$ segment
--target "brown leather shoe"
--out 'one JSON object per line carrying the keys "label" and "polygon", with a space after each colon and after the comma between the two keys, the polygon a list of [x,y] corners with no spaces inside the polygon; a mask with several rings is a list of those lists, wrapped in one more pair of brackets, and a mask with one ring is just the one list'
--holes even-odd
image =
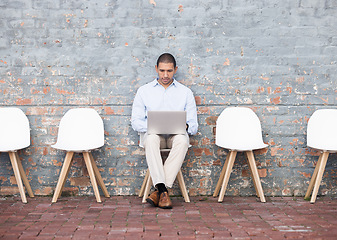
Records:
{"label": "brown leather shoe", "polygon": [[158,190],[156,190],[150,194],[149,195],[147,199],[145,200],[149,203],[154,207],[157,207],[159,202],[159,194]]}
{"label": "brown leather shoe", "polygon": [[172,207],[172,203],[169,196],[168,192],[162,192],[160,195],[160,197],[158,205],[159,208],[167,209],[171,209]]}

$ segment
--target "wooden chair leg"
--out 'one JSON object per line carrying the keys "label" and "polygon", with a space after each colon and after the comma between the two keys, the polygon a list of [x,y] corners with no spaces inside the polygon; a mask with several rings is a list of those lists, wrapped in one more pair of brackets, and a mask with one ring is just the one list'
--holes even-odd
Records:
{"label": "wooden chair leg", "polygon": [[70,166],[74,152],[67,152],[64,163],[63,164],[61,171],[56,188],[53,196],[52,201],[53,203],[57,202],[57,199],[60,195],[62,189],[66,180],[67,174],[69,171]]}
{"label": "wooden chair leg", "polygon": [[310,200],[310,196],[312,192],[317,176],[318,170],[320,167],[322,161],[320,160],[322,160],[323,152],[319,155],[319,158],[316,164],[316,166],[314,170],[314,172],[311,179],[306,193],[304,199],[306,200]]}
{"label": "wooden chair leg", "polygon": [[83,152],[84,159],[89,175],[94,192],[96,199],[96,201],[100,203],[101,201],[101,200],[100,196],[96,179],[92,164],[90,157],[88,152]]}
{"label": "wooden chair leg", "polygon": [[184,198],[185,202],[188,202],[189,204],[190,200],[186,189],[186,187],[183,176],[181,171],[180,169],[177,175],[177,178],[180,189]]}
{"label": "wooden chair leg", "polygon": [[217,197],[219,193],[221,186],[223,182],[225,172],[228,164],[230,153],[230,151],[227,155],[226,159],[221,172],[220,175],[219,179],[216,186],[213,196],[213,197]]}
{"label": "wooden chair leg", "polygon": [[71,169],[71,164],[70,164],[65,175],[66,177],[63,182],[63,183],[59,192],[58,198],[60,198],[64,189],[64,188],[66,181],[68,175],[69,177],[70,167]]}
{"label": "wooden chair leg", "polygon": [[322,178],[325,168],[329,154],[330,153],[325,151],[323,154],[322,158],[321,163],[318,170],[316,179],[312,195],[310,202],[311,203],[315,203],[317,195],[321,182]]}
{"label": "wooden chair leg", "polygon": [[138,196],[141,197],[143,197],[147,181],[148,181],[149,176],[150,172],[149,174],[149,169],[147,169],[142,185]]}
{"label": "wooden chair leg", "polygon": [[109,198],[110,196],[105,185],[98,168],[97,167],[96,163],[95,162],[91,152],[89,152],[89,157],[90,157],[93,168],[96,178],[96,179],[104,194],[104,196]]}
{"label": "wooden chair leg", "polygon": [[21,161],[17,152],[15,152],[15,154],[17,161],[19,169],[20,174],[27,191],[29,195],[29,196],[33,198],[34,196],[33,192],[30,185],[27,177],[23,168]]}
{"label": "wooden chair leg", "polygon": [[224,197],[225,193],[228,183],[229,179],[234,163],[237,153],[237,151],[230,151],[230,155],[227,166],[225,171],[224,178],[221,189],[220,194],[218,200],[218,202],[222,202]]}
{"label": "wooden chair leg", "polygon": [[150,176],[149,176],[146,184],[143,197],[142,202],[142,203],[146,203],[146,198],[148,197],[152,184],[152,180]]}
{"label": "wooden chair leg", "polygon": [[249,162],[252,172],[253,179],[255,182],[258,194],[257,194],[260,198],[261,203],[262,202],[266,202],[263,191],[260,179],[256,165],[253,152],[251,151],[247,151],[248,162]]}
{"label": "wooden chair leg", "polygon": [[26,200],[25,192],[23,186],[23,185],[19,168],[18,163],[19,160],[16,157],[15,153],[13,152],[8,152],[9,154],[10,159],[16,180],[19,190],[21,198],[23,203],[27,203],[27,198]]}
{"label": "wooden chair leg", "polygon": [[[256,182],[254,178],[252,178],[253,182],[257,197],[260,198],[259,192],[257,186]],[[253,174],[253,171],[250,164],[248,162],[248,164],[251,174]],[[246,150],[245,154],[248,161],[248,152]]]}

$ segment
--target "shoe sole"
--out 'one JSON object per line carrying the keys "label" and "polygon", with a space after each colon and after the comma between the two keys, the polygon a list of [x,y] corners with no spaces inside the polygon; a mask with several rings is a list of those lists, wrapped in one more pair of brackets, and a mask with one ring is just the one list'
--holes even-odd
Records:
{"label": "shoe sole", "polygon": [[157,207],[153,201],[149,198],[146,199],[146,200],[151,206],[156,207]]}
{"label": "shoe sole", "polygon": [[172,206],[163,206],[165,207],[158,206],[159,208],[164,209],[172,209]]}

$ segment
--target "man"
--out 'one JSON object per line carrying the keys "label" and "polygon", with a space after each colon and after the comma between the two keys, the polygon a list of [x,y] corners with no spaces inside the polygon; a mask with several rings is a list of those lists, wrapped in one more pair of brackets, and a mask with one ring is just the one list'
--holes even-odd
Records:
{"label": "man", "polygon": [[[172,208],[172,203],[169,197],[167,187],[171,188],[178,172],[183,162],[189,146],[189,135],[196,134],[198,126],[197,120],[196,103],[192,91],[174,79],[174,75],[177,71],[176,60],[170,53],[164,53],[158,59],[155,68],[158,74],[158,78],[147,84],[140,87],[137,92],[133,104],[131,122],[133,129],[138,132],[144,132],[144,144],[147,162],[152,180],[156,190],[147,197],[147,202],[153,206],[168,209]],[[147,134],[147,111],[186,111],[186,134],[168,135]],[[168,148],[172,148],[164,164],[160,152],[160,148]]]}

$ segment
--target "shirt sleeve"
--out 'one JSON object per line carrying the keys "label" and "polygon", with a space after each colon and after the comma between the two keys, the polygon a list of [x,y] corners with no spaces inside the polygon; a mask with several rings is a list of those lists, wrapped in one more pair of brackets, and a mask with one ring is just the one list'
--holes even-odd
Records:
{"label": "shirt sleeve", "polygon": [[146,132],[147,130],[147,123],[146,112],[146,108],[143,101],[142,97],[141,88],[137,91],[132,107],[131,124],[131,125],[134,130],[138,132]]}
{"label": "shirt sleeve", "polygon": [[196,104],[194,96],[191,90],[189,89],[187,96],[186,110],[187,114],[188,133],[189,135],[193,135],[197,133],[198,127],[197,115]]}

